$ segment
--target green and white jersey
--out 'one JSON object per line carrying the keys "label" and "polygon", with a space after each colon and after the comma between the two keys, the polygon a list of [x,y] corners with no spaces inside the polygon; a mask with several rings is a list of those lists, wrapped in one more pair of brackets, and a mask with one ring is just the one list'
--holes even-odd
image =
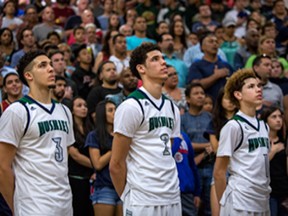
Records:
{"label": "green and white jersey", "polygon": [[0,142],[11,144],[17,148],[16,156],[13,162],[13,168],[15,175],[15,184],[14,203],[15,215],[41,215],[46,216],[65,215],[72,215],[72,196],[68,179],[67,146],[74,144],[74,138],[71,113],[68,108],[61,104],[52,101],[52,103],[47,105],[39,103],[28,96],[25,97],[10,105],[5,111],[1,117],[0,122]]}
{"label": "green and white jersey", "polygon": [[217,153],[217,157],[226,156],[230,157],[230,163],[229,161],[228,171],[230,174],[228,184],[220,202],[223,206],[224,205],[229,194],[232,193],[233,201],[233,207],[238,210],[242,210],[254,212],[264,212],[269,210],[269,198],[270,190],[269,157],[268,155],[270,146],[268,126],[264,122],[257,119],[256,117],[252,118],[239,111],[222,129],[220,134],[219,147]]}
{"label": "green and white jersey", "polygon": [[131,205],[167,205],[180,202],[179,186],[176,165],[171,153],[171,138],[180,136],[180,114],[178,108],[169,99],[164,96],[158,100],[154,98],[142,87],[130,95],[116,110],[114,122],[114,132],[122,134],[133,139],[132,141],[128,155],[126,159],[127,169],[127,183],[121,198],[123,199],[126,191],[130,190]]}

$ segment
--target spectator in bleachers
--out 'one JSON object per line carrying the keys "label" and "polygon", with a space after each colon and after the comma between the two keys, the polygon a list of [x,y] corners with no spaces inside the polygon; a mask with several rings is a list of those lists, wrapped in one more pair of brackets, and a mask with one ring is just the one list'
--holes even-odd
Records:
{"label": "spectator in bleachers", "polygon": [[69,171],[68,169],[69,182],[71,187],[73,198],[72,202],[73,208],[73,216],[93,216],[93,209],[92,204],[90,199],[90,185],[89,181],[91,176],[93,173],[92,165],[90,160],[88,147],[85,147],[85,140],[89,131],[92,129],[87,126],[86,121],[88,112],[87,105],[84,99],[80,97],[73,98],[72,104],[70,108],[73,118],[73,127],[75,138],[75,143],[70,147],[68,151],[69,155],[68,161]]}
{"label": "spectator in bleachers", "polygon": [[211,114],[205,111],[203,111],[203,107],[205,98],[205,94],[203,86],[199,83],[192,83],[187,87],[185,91],[186,99],[188,104],[189,110],[181,116],[181,131],[185,132],[189,137],[191,141],[192,146],[195,152],[195,163],[198,164],[198,170],[200,178],[200,197],[202,201],[201,209],[198,215],[211,215],[210,202],[210,186],[212,177],[214,160],[210,160],[210,155],[213,156],[213,151],[212,147],[210,143],[203,135],[208,125],[211,120]]}
{"label": "spectator in bleachers", "polygon": [[134,35],[126,37],[127,46],[127,50],[130,51],[132,51],[133,50],[144,42],[147,42],[156,43],[156,41],[148,38],[146,35],[147,31],[147,24],[145,18],[140,16],[135,19],[135,22],[133,26],[134,31]]}
{"label": "spectator in bleachers", "polygon": [[122,24],[124,25],[121,25],[119,29],[119,33],[123,34],[124,36],[125,34],[125,38],[127,36],[131,36],[133,34],[133,30],[131,26],[127,24]]}
{"label": "spectator in bleachers", "polygon": [[170,99],[176,104],[179,109],[181,115],[188,111],[188,107],[186,102],[185,89],[185,88],[178,87],[178,73],[174,67],[168,64],[167,63],[168,73],[168,78],[165,82],[162,88],[162,93]]}
{"label": "spectator in bleachers", "polygon": [[19,34],[19,32],[23,29],[27,27],[31,29],[33,29],[33,27],[39,23],[39,20],[36,8],[33,4],[29,4],[31,5],[27,5],[24,12],[23,22],[19,27],[17,34],[17,38]]}
{"label": "spectator in bleachers", "polygon": [[129,56],[127,52],[126,41],[125,36],[121,34],[117,34],[112,38],[113,50],[113,56],[112,54],[109,58],[109,60],[115,63],[116,69],[118,76],[122,71],[122,70],[128,67],[129,67],[130,56]]}
{"label": "spectator in bleachers", "polygon": [[61,26],[63,29],[66,22],[69,17],[75,15],[74,11],[69,5],[69,0],[56,0],[56,2],[53,6],[52,8],[53,8],[55,19],[55,24]]}
{"label": "spectator in bleachers", "polygon": [[16,34],[19,28],[19,27],[23,22],[21,18],[16,17],[17,11],[17,7],[16,2],[13,1],[13,0],[9,0],[5,2],[3,8],[3,15],[1,28],[8,27],[13,33],[15,38],[16,38]]}
{"label": "spectator in bleachers", "polygon": [[157,19],[157,22],[163,21],[163,20],[167,22],[168,23],[170,23],[170,19],[171,17],[174,13],[178,13],[182,15],[183,16],[185,12],[185,7],[183,7],[179,1],[175,0],[164,0],[164,7],[159,11]]}
{"label": "spectator in bleachers", "polygon": [[157,39],[161,34],[165,33],[169,33],[169,26],[165,21],[161,21],[157,23],[156,32],[155,38]]}
{"label": "spectator in bleachers", "polygon": [[35,38],[31,29],[25,28],[24,28],[20,34],[19,41],[18,43],[23,45],[23,48],[13,54],[12,57],[10,66],[14,68],[15,67],[17,66],[20,59],[26,53],[36,48],[35,39]]}
{"label": "spectator in bleachers", "polygon": [[119,15],[117,13],[113,12],[109,17],[108,22],[108,30],[114,30],[118,31],[120,27],[121,24]]}
{"label": "spectator in bleachers", "polygon": [[120,93],[107,95],[105,98],[112,101],[117,105],[115,106],[119,106],[129,95],[130,94],[137,89],[138,81],[137,77],[131,72],[130,68],[124,68],[120,74],[119,82],[123,87]]}
{"label": "spectator in bleachers", "polygon": [[[285,72],[285,74],[288,70],[288,63],[286,59],[282,57],[278,57],[276,50],[276,48],[275,39],[268,36],[263,36],[261,37],[260,37],[258,45],[258,53],[259,55],[264,54],[268,55],[271,58],[277,58],[283,65]],[[256,55],[251,55],[247,61],[245,65],[245,68],[251,68],[253,64],[254,59],[258,56]]]}
{"label": "spectator in bleachers", "polygon": [[96,75],[97,74],[99,66],[102,62],[109,60],[110,56],[113,55],[113,37],[118,34],[118,31],[108,31],[105,36],[103,42],[103,46],[101,52],[99,52],[95,60],[95,62],[93,67],[93,71]]}
{"label": "spectator in bleachers", "polygon": [[241,38],[245,35],[246,31],[245,32],[245,27],[248,17],[250,13],[249,11],[245,9],[246,3],[246,1],[244,0],[235,0],[234,8],[227,12],[224,19],[233,20],[236,24],[235,35],[237,38]]}
{"label": "spectator in bleachers", "polygon": [[246,62],[251,55],[253,55],[257,54],[258,50],[258,43],[260,36],[259,31],[256,29],[248,29],[244,39],[245,40],[245,44],[241,45],[238,49],[235,54],[234,61],[234,68],[235,70],[242,69],[245,65]]}
{"label": "spectator in bleachers", "polygon": [[98,40],[96,33],[96,27],[94,23],[88,23],[90,24],[86,24],[85,27],[86,41],[87,47],[89,47],[92,51],[94,59],[102,49],[102,45]]}
{"label": "spectator in bleachers", "polygon": [[186,81],[187,84],[190,84],[192,82],[200,82],[205,90],[205,92],[213,97],[215,102],[219,89],[223,87],[226,82],[226,78],[232,75],[233,71],[232,67],[227,63],[218,58],[217,53],[219,47],[217,39],[215,35],[210,33],[202,37],[200,41],[201,49],[203,51],[204,55],[202,59],[191,64]]}
{"label": "spectator in bleachers", "polygon": [[99,67],[97,75],[98,75],[98,79],[100,80],[100,85],[94,87],[89,93],[87,97],[87,100],[89,115],[95,117],[95,110],[97,105],[100,101],[104,100],[107,95],[111,94],[115,94],[120,93],[121,89],[118,85],[118,78],[115,64],[111,61],[103,61]]}
{"label": "spectator in bleachers", "polygon": [[138,16],[137,13],[137,11],[133,8],[129,8],[131,9],[127,9],[124,19],[125,23],[131,26],[132,27],[133,27],[137,16]]}
{"label": "spectator in bleachers", "polygon": [[232,19],[228,17],[223,20],[223,32],[222,39],[223,37],[223,42],[220,47],[221,49],[225,54],[227,58],[229,64],[234,68],[234,60],[235,54],[240,46],[240,39],[235,36],[236,22]]}
{"label": "spectator in bleachers", "polygon": [[173,66],[176,70],[179,78],[178,87],[180,87],[184,88],[186,84],[186,80],[188,73],[188,69],[184,62],[175,55],[174,50],[174,43],[172,35],[168,33],[162,33],[164,34],[160,35],[158,44],[164,56],[164,58],[167,64]]}
{"label": "spectator in bleachers", "polygon": [[221,23],[224,18],[226,13],[228,10],[228,8],[226,4],[225,3],[224,5],[222,0],[212,0],[210,5],[212,16],[211,16],[213,21],[214,20],[218,22],[219,23]]}
{"label": "spectator in bleachers", "polygon": [[58,32],[62,39],[64,36],[64,31],[62,27],[54,24],[55,18],[54,12],[51,6],[47,6],[43,9],[42,16],[42,23],[37,24],[33,29],[33,33],[35,37],[37,42],[39,43],[43,40],[47,38],[48,33],[54,31]]}
{"label": "spectator in bleachers", "polygon": [[187,48],[186,34],[183,21],[175,21],[170,24],[169,33],[172,35],[174,43],[174,53],[179,59],[183,60],[183,56],[188,47]]}
{"label": "spectator in bleachers", "polygon": [[76,26],[73,30],[73,35],[75,39],[75,41],[76,42],[72,43],[71,48],[74,53],[74,50],[78,48],[81,45],[86,43],[86,35],[85,28],[81,26]]}
{"label": "spectator in bleachers", "polygon": [[57,46],[61,43],[61,38],[59,34],[55,31],[48,33],[47,38],[50,42],[51,40],[51,44]]}
{"label": "spectator in bleachers", "polygon": [[116,105],[111,101],[102,101],[97,105],[96,112],[97,117],[96,120],[96,128],[88,134],[86,141],[85,146],[89,148],[89,152],[92,164],[96,174],[96,178],[93,184],[93,193],[91,194],[91,198],[94,210],[94,215],[118,216],[122,216],[122,203],[120,198],[114,188],[109,171],[109,165],[111,157],[111,153],[113,137],[114,115],[116,109]]}
{"label": "spectator in bleachers", "polygon": [[216,27],[219,26],[219,23],[213,20],[212,17],[211,9],[210,9],[209,5],[205,4],[201,4],[199,7],[199,12],[198,21],[195,22],[192,27],[192,32],[197,32],[201,29],[202,30],[204,29],[210,31],[210,32],[214,32]]}
{"label": "spectator in bleachers", "polygon": [[263,87],[262,95],[263,99],[263,106],[267,106],[268,107],[273,105],[275,106],[279,106],[283,111],[283,93],[280,87],[274,83],[270,82],[269,78],[271,73],[272,68],[272,64],[271,57],[265,54],[263,54],[256,57],[253,62],[253,70],[257,75],[260,79]]}
{"label": "spectator in bleachers", "polygon": [[102,30],[107,31],[109,26],[109,17],[112,15],[113,11],[113,1],[111,0],[104,0],[103,2],[104,6],[104,10],[103,14],[97,17],[97,19],[99,22]]}
{"label": "spectator in bleachers", "polygon": [[3,56],[4,54],[5,58],[5,65],[10,65],[12,56],[16,51],[15,44],[13,38],[13,33],[9,28],[5,27],[0,29],[0,49]]}
{"label": "spectator in bleachers", "polygon": [[80,96],[85,99],[86,99],[88,94],[93,87],[93,86],[95,82],[95,76],[96,76],[92,71],[92,53],[88,51],[86,44],[82,44],[76,49],[74,53],[76,59],[78,63],[76,67],[76,69],[72,75],[72,79],[76,84],[79,96]]}
{"label": "spectator in bleachers", "polygon": [[273,4],[273,13],[271,17],[271,21],[276,24],[276,30],[279,31],[283,28],[288,28],[287,25],[288,20],[288,16],[287,9],[285,7],[284,1],[282,0],[276,0]]}

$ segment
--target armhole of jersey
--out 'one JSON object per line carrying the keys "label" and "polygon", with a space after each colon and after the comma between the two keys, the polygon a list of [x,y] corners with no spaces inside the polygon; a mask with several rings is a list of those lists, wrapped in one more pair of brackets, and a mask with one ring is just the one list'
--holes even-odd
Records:
{"label": "armhole of jersey", "polygon": [[145,118],[144,114],[144,110],[142,105],[137,98],[133,97],[131,97],[133,100],[134,98],[135,102],[136,100],[139,105],[141,109],[142,115],[142,120],[139,126],[141,126],[143,123]]}
{"label": "armhole of jersey", "polygon": [[2,103],[2,102],[0,104],[0,118],[3,112]]}
{"label": "armhole of jersey", "polygon": [[175,110],[174,105],[172,101],[173,100],[170,100],[172,111],[175,119]]}
{"label": "armhole of jersey", "polygon": [[30,115],[28,107],[27,107],[23,101],[19,100],[18,101],[19,103],[23,105],[27,113],[27,122],[25,127],[24,132],[22,137],[24,137],[28,129],[30,122]]}
{"label": "armhole of jersey", "polygon": [[69,124],[71,124],[70,121],[70,119],[66,110],[62,103],[60,103],[63,109],[68,120]]}
{"label": "armhole of jersey", "polygon": [[238,124],[240,128],[241,132],[241,138],[240,142],[239,142],[234,150],[235,153],[241,146],[243,141],[244,136],[242,127],[240,123],[236,120],[235,120]]}

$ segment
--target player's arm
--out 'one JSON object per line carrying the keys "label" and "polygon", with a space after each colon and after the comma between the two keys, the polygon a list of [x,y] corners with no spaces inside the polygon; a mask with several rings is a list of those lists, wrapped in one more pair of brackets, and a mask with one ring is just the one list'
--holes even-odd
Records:
{"label": "player's arm", "polygon": [[126,164],[126,158],[128,154],[131,142],[132,139],[126,136],[119,133],[115,133],[113,140],[112,151],[112,156],[110,162],[110,173],[113,184],[118,195],[121,196],[124,190],[126,182],[127,169]]}
{"label": "player's arm", "polygon": [[195,152],[201,152],[205,150],[207,148],[205,147],[210,147],[211,146],[209,142],[203,143],[198,143],[192,142],[192,146]]}
{"label": "player's arm", "polygon": [[71,157],[77,162],[83,166],[87,167],[92,168],[92,165],[90,159],[86,156],[80,153],[78,149],[73,146],[69,146],[71,147],[68,147],[68,152]]}
{"label": "player's arm", "polygon": [[229,163],[229,159],[231,159],[227,156],[220,156],[222,157],[217,157],[216,160],[214,167],[214,171],[213,175],[215,180],[215,187],[218,200],[220,201],[223,194],[225,190],[226,186],[226,176],[227,168]]}
{"label": "player's arm", "polygon": [[15,179],[14,174],[12,168],[12,163],[14,158],[16,154],[17,148],[14,146],[6,143],[0,142],[0,191],[2,194],[8,205],[12,211],[12,213],[14,209],[13,198],[15,185],[14,187]]}

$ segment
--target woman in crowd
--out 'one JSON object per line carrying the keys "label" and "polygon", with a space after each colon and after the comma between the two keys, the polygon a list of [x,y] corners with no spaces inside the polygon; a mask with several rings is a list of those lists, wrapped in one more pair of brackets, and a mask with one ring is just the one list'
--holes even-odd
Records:
{"label": "woman in crowd", "polygon": [[85,122],[87,115],[88,111],[86,101],[80,97],[77,97],[72,100],[71,112],[73,117],[73,126],[75,139],[75,143],[68,150],[69,154],[69,158],[68,162],[69,166],[69,180],[71,187],[73,198],[73,208],[74,216],[80,216],[84,215],[91,216],[93,215],[93,209],[92,204],[89,198],[90,196],[90,178],[93,173],[92,165],[89,156],[88,148],[85,147],[85,139],[89,129],[86,127]]}
{"label": "woman in crowd", "polygon": [[109,58],[112,54],[113,56],[113,49],[112,40],[115,35],[118,34],[118,31],[112,30],[107,32],[104,38],[102,51],[98,53],[97,57],[96,57],[93,69],[93,72],[97,74],[98,69],[100,64],[105,61],[109,60]]}
{"label": "woman in crowd", "polygon": [[[271,143],[269,156],[270,164],[270,176],[271,180],[270,184],[272,191],[270,195],[270,208],[271,216],[283,216],[288,214],[288,210],[287,206],[288,202],[288,173],[287,167],[288,157],[285,151],[286,141],[285,135],[283,129],[283,113],[280,108],[276,107],[269,107],[265,108],[261,114],[261,118],[268,124],[270,131],[269,130],[270,145]],[[286,209],[284,206],[286,202]]]}
{"label": "woman in crowd", "polygon": [[[286,59],[278,56],[276,50],[276,46],[275,39],[269,36],[261,36],[259,40],[258,51],[259,55],[265,55],[263,54],[270,56],[271,58],[275,58],[283,65],[285,74],[287,71],[288,73],[288,63]],[[252,68],[253,62],[255,59],[257,55],[251,55],[247,61],[245,65],[245,68]]]}
{"label": "woman in crowd", "polygon": [[162,93],[169,98],[176,104],[180,111],[180,113],[181,115],[185,113],[188,109],[186,101],[185,90],[185,88],[181,88],[177,87],[178,83],[178,75],[174,67],[167,65],[168,69],[168,78],[165,82],[162,88]]}
{"label": "woman in crowd", "polygon": [[177,57],[182,60],[183,58],[184,52],[186,51],[187,47],[186,35],[184,25],[182,21],[176,20],[178,21],[173,22],[170,24],[170,28],[169,30],[174,40],[174,52],[176,56]]}
{"label": "woman in crowd", "polygon": [[113,136],[113,128],[114,114],[116,109],[116,105],[112,101],[106,100],[99,103],[96,108],[96,129],[89,133],[87,137],[86,144],[89,148],[90,157],[94,168],[96,173],[96,179],[94,183],[94,191],[91,197],[94,209],[94,216],[102,215],[105,211],[105,216],[118,216],[122,215],[122,203],[117,193],[114,188],[110,175],[109,170],[109,164],[111,157],[111,152]]}
{"label": "woman in crowd", "polygon": [[5,27],[0,29],[0,50],[5,56],[5,64],[8,65],[10,64],[12,55],[15,51],[15,45],[13,39],[13,34],[11,30],[9,28]]}
{"label": "woman in crowd", "polygon": [[[207,130],[207,132],[209,135],[210,142],[212,146],[214,152],[216,153],[218,148],[218,144],[220,133],[221,128],[224,126],[227,121],[233,117],[237,110],[235,105],[230,102],[230,100],[225,97],[224,93],[224,89],[221,89],[216,100],[215,105],[212,116],[212,121]],[[210,201],[212,213],[212,216],[218,216],[219,214],[220,209],[219,202],[217,198],[216,193],[214,182],[212,179],[210,194],[211,201]]]}

